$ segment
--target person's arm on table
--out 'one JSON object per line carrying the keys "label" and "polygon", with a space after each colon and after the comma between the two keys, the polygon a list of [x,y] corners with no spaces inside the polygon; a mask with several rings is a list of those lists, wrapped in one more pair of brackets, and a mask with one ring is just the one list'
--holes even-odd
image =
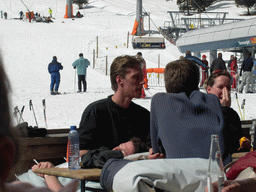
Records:
{"label": "person's arm on table", "polygon": [[44,175],[45,181],[46,179],[46,183],[48,187],[48,188],[55,192],[56,190],[56,192],[62,189],[63,187],[63,185],[61,184],[56,176]]}
{"label": "person's arm on table", "polygon": [[87,150],[80,150],[79,153],[79,157],[81,157],[89,151]]}
{"label": "person's arm on table", "polygon": [[[52,176],[44,174],[41,174],[35,173],[39,176],[45,178],[46,183],[49,189],[53,191],[58,191],[62,189],[63,188],[62,184],[61,184],[56,176]],[[31,168],[34,173],[35,169],[50,168],[54,167],[54,165],[52,163],[48,162],[41,162],[38,164],[31,167],[33,168]]]}

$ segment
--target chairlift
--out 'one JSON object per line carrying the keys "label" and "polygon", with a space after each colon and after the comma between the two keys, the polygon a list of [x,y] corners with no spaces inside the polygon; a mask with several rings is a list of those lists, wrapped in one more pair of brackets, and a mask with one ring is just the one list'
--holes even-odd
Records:
{"label": "chairlift", "polygon": [[[132,45],[134,49],[137,48],[151,48],[164,49],[165,47],[165,41],[164,37],[158,37],[150,36],[150,34],[157,34],[161,33],[158,31],[154,31],[150,30],[150,13],[144,12],[143,14],[142,9],[142,0],[137,0],[136,9],[136,17],[134,25],[132,32],[133,37],[132,40]],[[144,30],[144,21],[143,16],[148,16],[149,18],[149,29],[148,31]],[[144,36],[147,34],[149,34],[149,36]]]}
{"label": "chairlift", "polygon": [[162,37],[143,36],[133,36],[132,41],[132,45],[134,49],[139,48],[153,48],[164,49],[166,48],[165,43],[165,39]]}

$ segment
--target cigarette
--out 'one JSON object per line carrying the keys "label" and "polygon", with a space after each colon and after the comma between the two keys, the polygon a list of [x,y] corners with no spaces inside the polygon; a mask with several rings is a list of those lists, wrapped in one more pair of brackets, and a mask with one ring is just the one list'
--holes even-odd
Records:
{"label": "cigarette", "polygon": [[33,161],[37,164],[39,164],[34,158]]}

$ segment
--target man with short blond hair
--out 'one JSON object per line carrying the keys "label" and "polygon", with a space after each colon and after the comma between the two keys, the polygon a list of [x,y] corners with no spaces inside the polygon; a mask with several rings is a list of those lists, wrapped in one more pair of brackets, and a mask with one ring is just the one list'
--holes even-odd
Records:
{"label": "man with short blond hair", "polygon": [[111,149],[128,140],[133,137],[137,137],[150,146],[149,128],[150,130],[150,114],[148,110],[132,102],[132,98],[141,98],[141,92],[144,82],[140,61],[134,57],[128,55],[115,58],[110,67],[110,77],[112,89],[115,93],[107,98],[96,101],[92,103],[84,110],[78,131],[79,135],[80,151],[80,155],[86,154],[88,150],[99,148],[103,146],[107,147]]}

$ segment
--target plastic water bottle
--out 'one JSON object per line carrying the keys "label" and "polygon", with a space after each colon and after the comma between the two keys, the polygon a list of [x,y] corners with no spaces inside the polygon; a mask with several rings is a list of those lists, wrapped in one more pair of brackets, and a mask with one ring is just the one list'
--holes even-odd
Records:
{"label": "plastic water bottle", "polygon": [[67,144],[68,150],[68,168],[71,169],[79,169],[79,138],[78,133],[76,129],[76,126],[70,126],[71,129],[68,136],[68,146]]}
{"label": "plastic water bottle", "polygon": [[221,191],[224,186],[225,175],[224,172],[223,165],[220,148],[219,143],[218,135],[211,135],[211,145],[209,157],[209,162],[207,174],[207,182],[208,192],[212,192],[213,190],[212,186],[212,182],[217,181],[218,181],[218,192],[222,192]]}

